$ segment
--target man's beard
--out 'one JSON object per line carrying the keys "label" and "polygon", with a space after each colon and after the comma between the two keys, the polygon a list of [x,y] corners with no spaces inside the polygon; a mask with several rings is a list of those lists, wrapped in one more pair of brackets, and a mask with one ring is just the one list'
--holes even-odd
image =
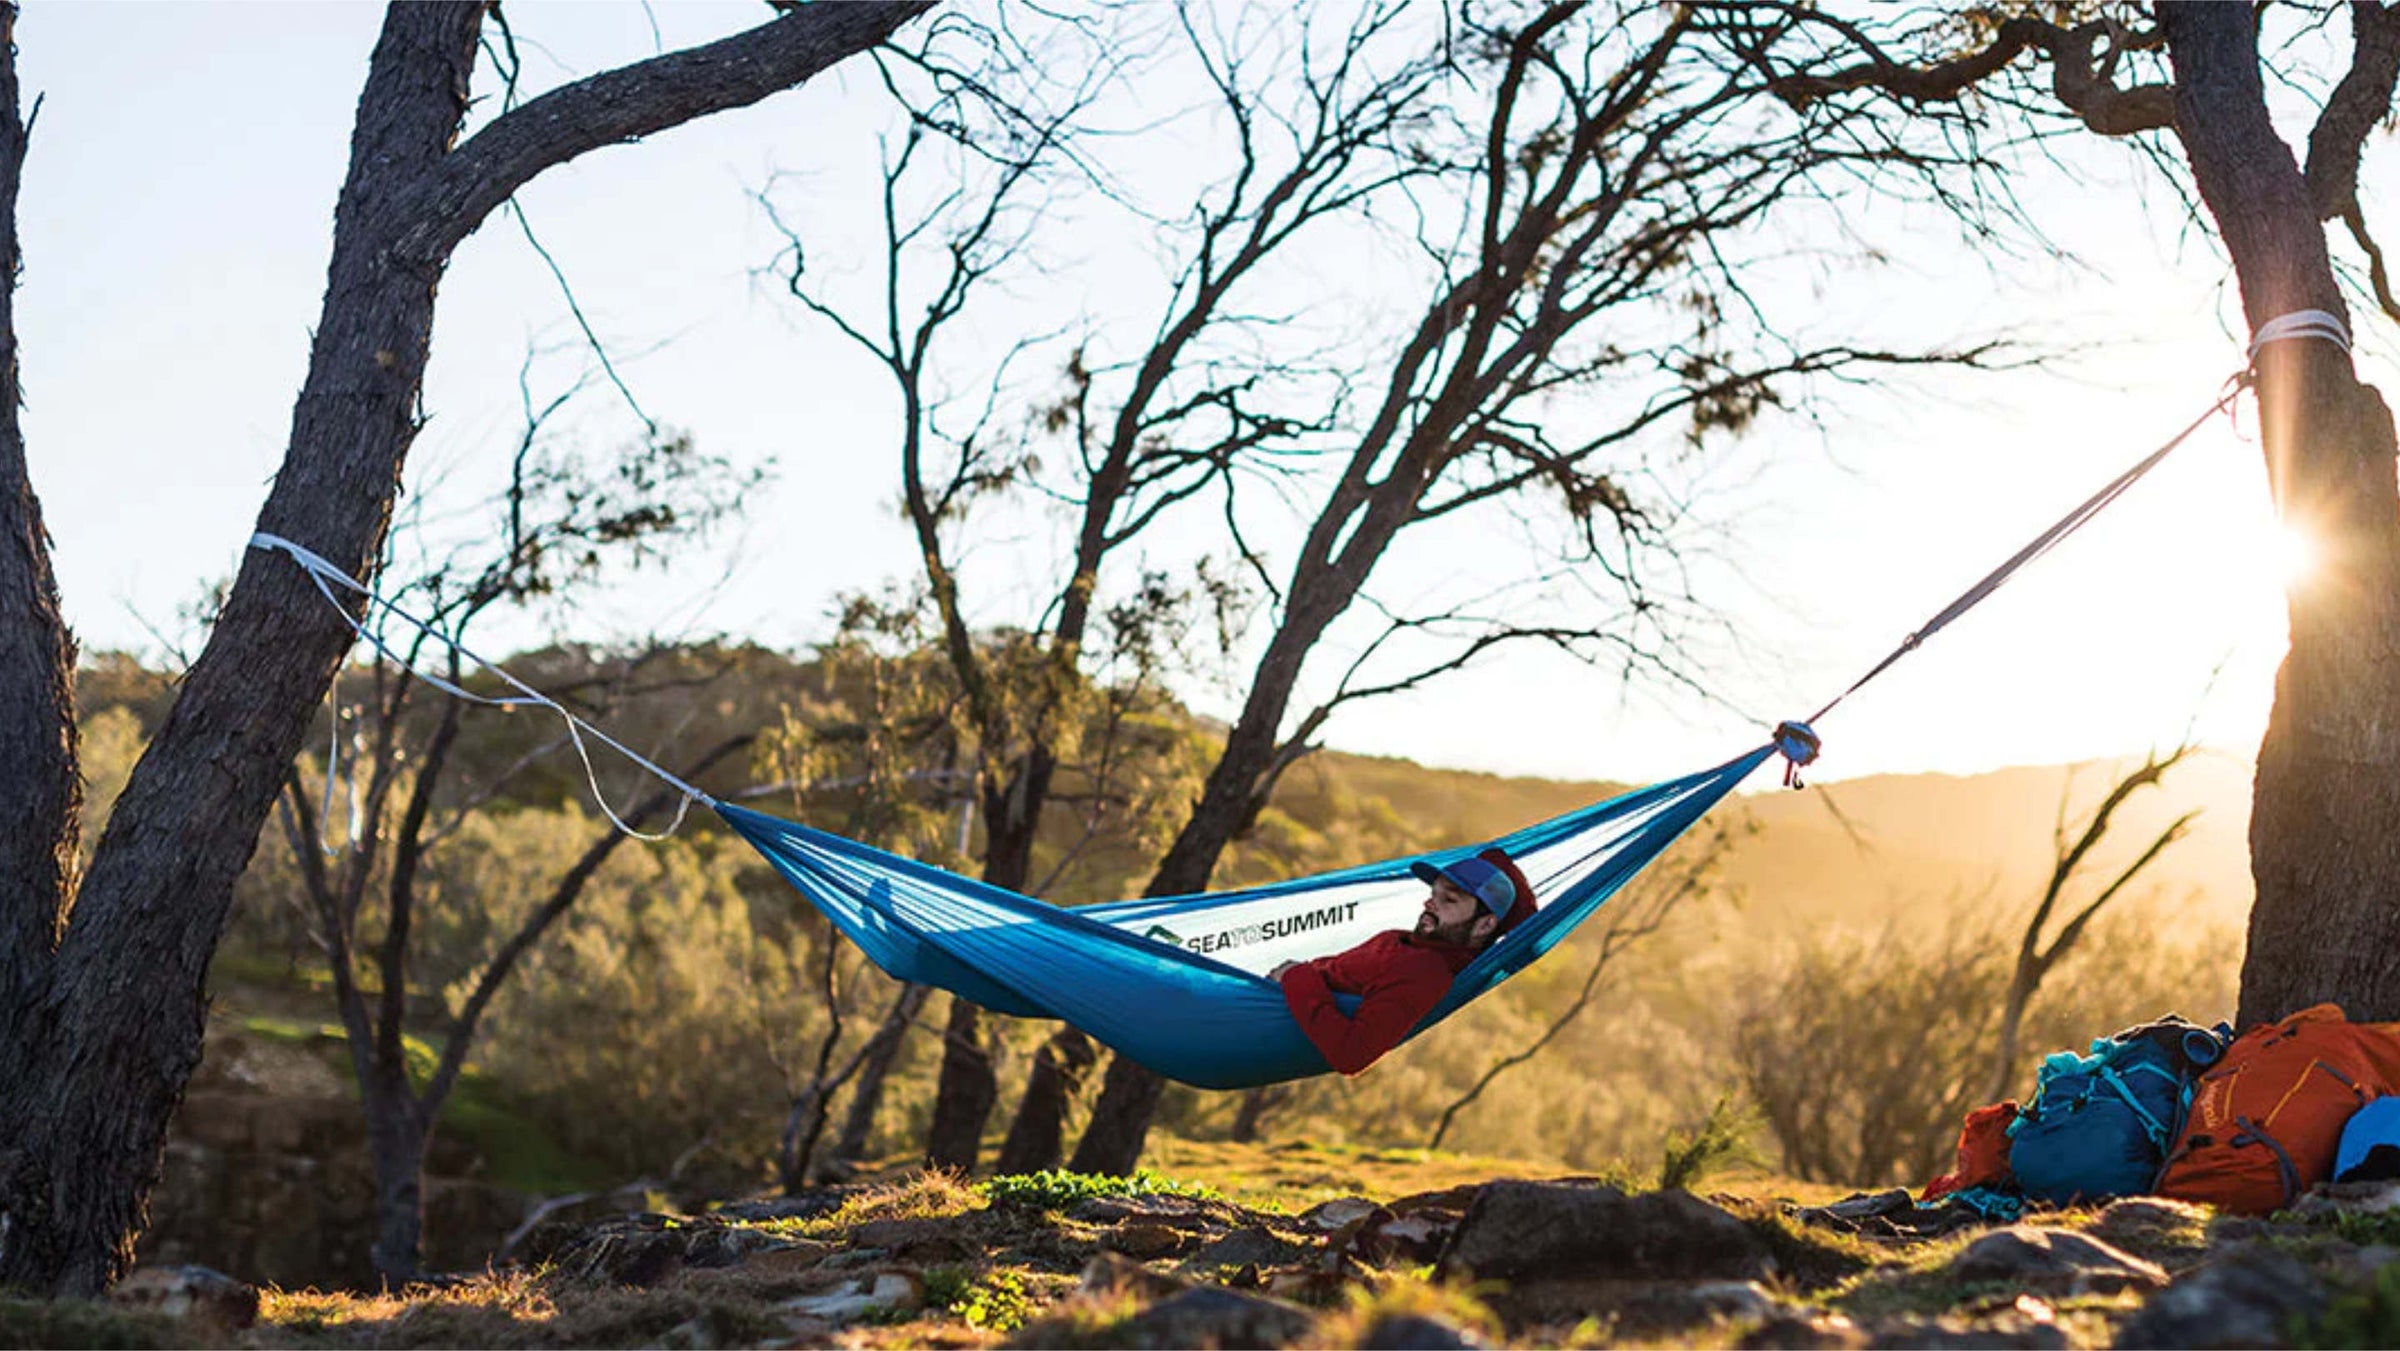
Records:
{"label": "man's beard", "polygon": [[1455,924],[1444,926],[1431,913],[1421,913],[1414,934],[1421,939],[1457,946],[1467,946],[1471,943],[1473,927],[1476,917],[1472,916]]}

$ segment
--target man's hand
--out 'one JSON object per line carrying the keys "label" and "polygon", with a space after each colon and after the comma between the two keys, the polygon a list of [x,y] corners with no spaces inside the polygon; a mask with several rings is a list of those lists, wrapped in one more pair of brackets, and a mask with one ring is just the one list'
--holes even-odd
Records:
{"label": "man's hand", "polygon": [[1303,965],[1300,961],[1286,961],[1279,964],[1266,973],[1266,978],[1274,982],[1280,983],[1285,974]]}

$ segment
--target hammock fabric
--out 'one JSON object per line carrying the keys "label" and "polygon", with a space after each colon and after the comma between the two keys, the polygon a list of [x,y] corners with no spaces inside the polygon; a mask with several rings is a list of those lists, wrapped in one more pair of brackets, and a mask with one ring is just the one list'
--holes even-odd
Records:
{"label": "hammock fabric", "polygon": [[[1268,970],[1282,962],[1342,951],[1381,931],[1411,928],[1426,892],[1408,868],[1420,859],[1441,865],[1472,854],[1480,845],[1389,861],[1257,888],[1065,909],[798,824],[724,803],[715,809],[883,970],[898,979],[937,986],[1001,1014],[1063,1020],[1163,1076],[1202,1088],[1239,1089],[1328,1073],[1331,1068],[1298,1028]],[[1461,971],[1447,996],[1408,1034],[1413,1038],[1551,950],[1778,748],[1769,744],[1710,771],[1635,791],[1500,838],[1534,886],[1540,908]],[[1345,1014],[1356,1008],[1356,997],[1340,997]]]}

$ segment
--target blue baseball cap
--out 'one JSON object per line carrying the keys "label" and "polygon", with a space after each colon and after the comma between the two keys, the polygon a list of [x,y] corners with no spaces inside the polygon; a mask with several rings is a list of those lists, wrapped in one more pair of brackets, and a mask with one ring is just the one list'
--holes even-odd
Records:
{"label": "blue baseball cap", "polygon": [[1410,872],[1415,877],[1430,884],[1438,879],[1446,879],[1476,898],[1496,919],[1505,919],[1518,900],[1516,885],[1500,867],[1480,857],[1467,857],[1439,866],[1423,860],[1410,863]]}

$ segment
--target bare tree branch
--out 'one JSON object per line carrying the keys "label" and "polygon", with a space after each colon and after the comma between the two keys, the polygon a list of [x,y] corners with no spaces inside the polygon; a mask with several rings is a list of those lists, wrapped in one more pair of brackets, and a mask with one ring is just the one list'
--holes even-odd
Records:
{"label": "bare tree branch", "polygon": [[[554,886],[549,897],[527,917],[493,955],[451,1021],[439,1064],[419,1097],[431,1113],[445,1100],[462,1066],[481,1016],[516,964],[550,926],[579,899],[585,886],[627,836],[611,827],[599,835]],[[750,733],[728,739],[681,769],[678,776],[688,782],[696,780],[724,759],[747,748],[756,738]],[[624,815],[627,823],[638,828],[682,799],[681,790],[665,786]]]}
{"label": "bare tree branch", "polygon": [[2129,30],[2109,20],[2096,20],[2067,28],[2024,15],[2004,20],[1989,45],[1964,57],[1920,67],[1892,59],[1856,26],[1820,13],[1810,18],[1851,39],[1866,58],[1851,66],[1825,75],[1792,75],[1773,80],[1772,90],[1798,106],[1862,89],[1873,89],[1910,104],[1953,102],[1966,96],[2029,50],[2043,53],[2052,63],[2053,92],[2091,131],[2114,138],[2174,127],[2173,87],[2162,83],[2119,88],[2112,78],[2116,64],[2126,52],[2153,50],[2164,43],[2158,29]]}
{"label": "bare tree branch", "polygon": [[753,29],[703,45],[599,73],[534,98],[497,118],[447,154],[420,193],[402,249],[415,257],[442,258],[495,209],[541,171],[603,146],[633,141],[709,114],[752,104],[799,84],[843,57],[881,41],[930,7],[930,0],[859,0],[855,3],[799,7]]}
{"label": "bare tree branch", "polygon": [[2007,1095],[2015,1072],[2020,1032],[2026,1011],[2050,970],[2073,951],[2096,916],[2171,845],[2185,836],[2198,811],[2186,812],[2161,831],[2143,851],[2045,942],[2044,933],[2065,892],[2094,849],[2104,841],[2115,815],[2136,792],[2159,784],[2166,772],[2190,756],[2196,748],[2188,740],[2162,756],[2153,752],[2140,767],[2120,778],[2086,820],[2073,842],[2068,841],[2064,817],[2068,805],[2063,794],[2059,806],[2061,821],[2055,833],[2056,858],[2051,876],[2022,933],[2014,969],[2002,1008],[1987,1099],[1996,1101]]}

